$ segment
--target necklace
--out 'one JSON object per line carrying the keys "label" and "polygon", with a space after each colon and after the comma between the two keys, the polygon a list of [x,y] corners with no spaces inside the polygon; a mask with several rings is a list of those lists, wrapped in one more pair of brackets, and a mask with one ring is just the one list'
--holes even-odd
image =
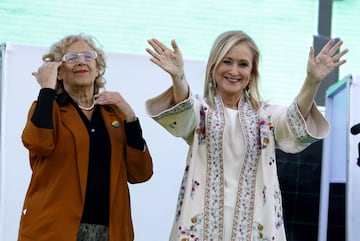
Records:
{"label": "necklace", "polygon": [[78,105],[79,108],[86,111],[91,111],[95,106],[95,101],[93,98],[93,102],[91,106],[89,107],[84,107],[79,104]]}

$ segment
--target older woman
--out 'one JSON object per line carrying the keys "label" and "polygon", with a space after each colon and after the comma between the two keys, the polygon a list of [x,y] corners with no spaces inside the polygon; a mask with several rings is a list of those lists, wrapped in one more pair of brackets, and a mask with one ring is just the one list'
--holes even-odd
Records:
{"label": "older woman", "polygon": [[32,171],[31,181],[25,199],[21,218],[18,241],[47,241],[52,240],[67,241],[72,240],[85,241],[132,241],[134,237],[130,208],[130,201],[128,183],[139,183],[147,181],[152,175],[152,160],[142,135],[141,127],[134,111],[118,92],[99,91],[104,85],[103,77],[106,66],[104,53],[90,36],[81,34],[67,36],[52,45],[49,52],[43,56],[44,64],[33,74],[40,86],[38,100],[33,103],[29,111],[27,122],[22,135],[23,144],[29,151],[30,163]]}
{"label": "older woman", "polygon": [[220,35],[215,41],[208,60],[205,79],[204,97],[194,96],[185,78],[182,55],[175,41],[172,41],[172,50],[156,39],[148,40],[153,49],[148,48],[147,52],[152,56],[151,61],[170,74],[173,85],[161,95],[147,101],[147,109],[152,118],[174,135],[182,138],[190,145],[184,174],[179,193],[175,219],[170,236],[170,241],[191,240],[213,241],[258,240],[271,240],[282,241],[286,240],[283,220],[281,194],[278,181],[275,157],[275,148],[279,148],[287,152],[299,152],[314,142],[326,136],[329,129],[328,123],[318,110],[314,102],[316,92],[321,82],[332,70],[345,62],[339,60],[348,50],[335,54],[343,42],[329,41],[315,58],[313,47],[309,55],[306,78],[303,87],[290,106],[286,107],[271,105],[262,101],[259,92],[259,73],[258,69],[260,53],[254,41],[242,31],[229,31]]}

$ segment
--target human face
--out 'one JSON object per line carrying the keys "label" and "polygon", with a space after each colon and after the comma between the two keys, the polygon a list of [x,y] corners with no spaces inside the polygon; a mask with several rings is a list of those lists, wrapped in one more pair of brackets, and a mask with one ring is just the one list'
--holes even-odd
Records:
{"label": "human face", "polygon": [[[88,88],[93,89],[95,79],[98,77],[99,73],[96,62],[96,59],[87,59],[80,55],[78,61],[70,62],[63,62],[59,70],[58,78],[62,80],[65,88],[67,90],[70,88]],[[65,55],[70,53],[81,54],[85,52],[93,52],[94,50],[85,42],[80,40],[73,43],[65,49]]]}
{"label": "human face", "polygon": [[251,75],[253,59],[253,54],[250,48],[244,43],[240,43],[233,46],[224,57],[218,65],[214,72],[214,76],[217,86],[218,91],[224,100],[226,99],[234,104],[236,104],[240,99],[244,90],[248,86]]}

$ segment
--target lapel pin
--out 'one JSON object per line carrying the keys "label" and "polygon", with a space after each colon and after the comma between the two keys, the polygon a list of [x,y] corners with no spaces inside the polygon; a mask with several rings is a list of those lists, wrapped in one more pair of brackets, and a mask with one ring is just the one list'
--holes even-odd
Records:
{"label": "lapel pin", "polygon": [[119,121],[115,120],[113,121],[112,122],[112,126],[116,128],[118,128],[120,125]]}

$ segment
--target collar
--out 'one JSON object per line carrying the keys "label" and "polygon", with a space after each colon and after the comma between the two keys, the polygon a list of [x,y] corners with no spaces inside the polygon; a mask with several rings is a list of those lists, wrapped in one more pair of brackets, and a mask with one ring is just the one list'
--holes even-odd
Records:
{"label": "collar", "polygon": [[69,103],[74,103],[74,102],[70,96],[67,92],[64,92],[56,96],[56,100],[58,104],[60,107],[63,106],[67,105]]}
{"label": "collar", "polygon": [[[61,107],[68,105],[70,103],[74,105],[75,106],[77,106],[76,102],[75,102],[67,92],[62,92],[64,93],[59,94],[55,97],[58,104]],[[101,107],[104,107],[107,111],[114,112],[115,112],[115,110],[113,105],[105,105]]]}

